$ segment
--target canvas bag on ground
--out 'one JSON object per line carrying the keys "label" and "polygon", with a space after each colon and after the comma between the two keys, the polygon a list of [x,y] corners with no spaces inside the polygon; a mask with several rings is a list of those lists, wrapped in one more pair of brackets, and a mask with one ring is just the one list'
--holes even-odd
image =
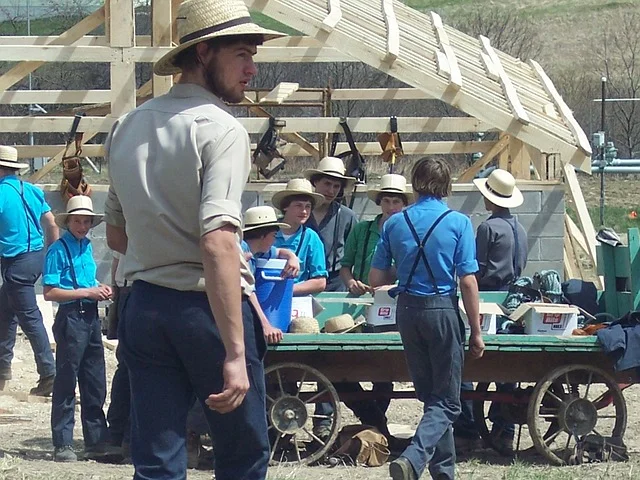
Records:
{"label": "canvas bag on ground", "polygon": [[341,430],[338,437],[338,443],[339,447],[334,454],[337,455],[348,455],[354,460],[357,465],[364,465],[374,467],[381,466],[388,460],[390,453],[388,446],[388,440],[377,428],[366,425],[348,425]]}

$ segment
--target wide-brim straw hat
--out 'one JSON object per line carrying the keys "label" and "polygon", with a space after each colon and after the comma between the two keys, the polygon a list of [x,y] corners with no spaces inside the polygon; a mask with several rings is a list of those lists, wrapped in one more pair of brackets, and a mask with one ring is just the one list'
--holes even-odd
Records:
{"label": "wide-brim straw hat", "polygon": [[357,180],[355,177],[344,176],[346,171],[343,160],[336,157],[324,157],[318,164],[317,169],[308,169],[303,172],[304,177],[310,180],[317,175],[325,175],[344,182],[345,189],[351,188]]}
{"label": "wide-brim straw hat", "polygon": [[55,222],[59,228],[67,229],[66,223],[69,216],[80,215],[93,217],[92,222],[92,228],[96,226],[102,222],[104,215],[94,213],[92,201],[90,197],[83,195],[77,195],[70,198],[67,203],[66,212],[55,215]]}
{"label": "wide-brim straw hat", "polygon": [[370,200],[377,202],[378,196],[383,193],[401,194],[405,199],[407,204],[410,204],[414,202],[414,196],[412,192],[407,189],[406,180],[404,176],[397,174],[386,174],[381,177],[381,184],[376,188],[368,189],[367,194]]}
{"label": "wide-brim straw hat", "polygon": [[0,167],[1,167],[19,170],[29,167],[29,165],[24,163],[18,163],[18,153],[16,148],[8,146],[4,146],[0,145]]}
{"label": "wide-brim straw hat", "polygon": [[363,320],[356,323],[353,318],[350,314],[343,314],[335,317],[329,318],[325,323],[323,330],[323,332],[328,333],[347,333],[352,331],[356,329],[366,322]]}
{"label": "wide-brim straw hat", "polygon": [[308,179],[300,178],[295,179],[291,179],[284,190],[279,191],[274,194],[271,200],[272,203],[275,208],[282,210],[281,206],[284,199],[291,196],[298,195],[304,195],[309,196],[314,207],[320,202],[324,201],[324,196],[314,192],[311,184]]}
{"label": "wide-brim straw hat", "polygon": [[269,227],[290,228],[290,225],[278,221],[277,215],[274,209],[269,206],[259,206],[250,208],[244,213],[244,224],[242,230],[245,232],[261,228]]}
{"label": "wide-brim straw hat", "polygon": [[288,332],[291,333],[298,333],[315,334],[320,333],[320,330],[318,322],[315,318],[309,317],[298,317],[291,320]]}
{"label": "wide-brim straw hat", "polygon": [[503,208],[514,208],[522,205],[524,199],[522,194],[515,184],[515,179],[512,174],[505,170],[501,169],[496,169],[485,179],[476,179],[472,181],[480,191],[483,196],[492,203]]}
{"label": "wide-brim straw hat", "polygon": [[250,35],[260,36],[264,42],[285,36],[283,33],[263,28],[254,23],[243,0],[186,0],[179,6],[176,19],[179,44],[160,59],[154,66],[153,70],[156,75],[172,75],[182,71],[174,63],[178,54],[193,45],[217,37],[227,36]]}

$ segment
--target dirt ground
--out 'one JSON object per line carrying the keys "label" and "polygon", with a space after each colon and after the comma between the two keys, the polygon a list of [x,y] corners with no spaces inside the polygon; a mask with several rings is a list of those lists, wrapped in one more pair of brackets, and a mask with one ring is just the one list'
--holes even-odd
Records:
{"label": "dirt ground", "polygon": [[[83,461],[72,464],[60,464],[52,461],[52,447],[50,437],[50,401],[43,402],[34,397],[27,397],[26,392],[36,383],[37,377],[30,347],[25,337],[19,336],[16,347],[16,359],[13,365],[14,379],[6,384],[4,391],[0,393],[0,479],[32,479],[36,480],[81,479],[124,479],[132,477],[133,470],[130,465],[114,465]],[[640,387],[635,386],[624,391],[630,415],[625,439],[630,451],[631,461],[627,463],[594,464],[577,467],[551,467],[541,456],[534,454],[512,461],[489,450],[483,450],[472,458],[459,459],[458,468],[458,478],[467,480],[512,479],[620,479],[640,479],[640,417],[639,413]],[[346,466],[327,467],[275,466],[269,470],[269,480],[347,480],[383,479],[388,478],[388,467],[373,468]],[[416,400],[392,400],[389,412],[389,422],[414,428],[421,417],[421,404]],[[112,375],[115,368],[115,355],[111,350],[105,350],[108,376]],[[188,479],[212,479],[211,471],[189,470]],[[75,448],[80,451],[82,447],[82,435],[79,423],[79,415],[76,415]],[[350,412],[343,414],[343,425],[356,422]],[[430,478],[426,473],[422,478]]]}

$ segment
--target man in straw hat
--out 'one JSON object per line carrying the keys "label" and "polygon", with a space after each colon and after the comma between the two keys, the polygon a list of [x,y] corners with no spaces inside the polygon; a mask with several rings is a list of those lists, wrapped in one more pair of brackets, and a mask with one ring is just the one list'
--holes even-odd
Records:
{"label": "man in straw hat", "polygon": [[305,179],[291,179],[285,189],[275,193],[272,198],[272,205],[284,213],[283,221],[289,227],[283,227],[276,233],[275,246],[279,248],[288,249],[294,252],[300,261],[300,272],[295,281],[293,292],[294,296],[300,296],[313,294],[321,292],[325,289],[327,275],[324,251],[324,247],[318,234],[306,225],[314,208],[322,200],[322,196],[313,192],[310,182]]}
{"label": "man in straw hat", "polygon": [[326,157],[321,160],[316,168],[306,170],[303,174],[313,185],[316,193],[322,195],[323,200],[316,205],[308,222],[308,226],[319,234],[324,245],[328,275],[326,291],[345,291],[346,288],[340,276],[341,261],[344,255],[344,245],[351,230],[357,222],[357,217],[351,209],[339,203],[339,195],[346,190],[352,189],[357,178],[345,176],[345,167],[343,162],[340,158],[332,157]]}
{"label": "man in straw hat", "polygon": [[38,307],[35,292],[35,283],[41,275],[44,262],[45,247],[58,239],[59,233],[54,221],[54,217],[41,189],[19,179],[17,175],[21,169],[27,168],[28,164],[18,163],[17,149],[6,146],[0,146],[0,255],[2,283],[0,290],[0,390],[4,387],[4,383],[12,378],[11,365],[16,338],[16,332],[18,323],[29,340],[33,351],[39,376],[38,385],[30,390],[31,395],[47,396],[51,394],[55,372],[55,365],[49,339],[44,326],[42,315]]}
{"label": "man in straw hat", "polygon": [[413,202],[413,195],[407,190],[406,180],[402,175],[394,174],[387,174],[382,176],[380,186],[368,190],[368,198],[380,206],[381,212],[373,221],[364,221],[357,224],[350,233],[345,244],[344,257],[342,258],[340,274],[345,285],[350,293],[358,295],[373,291],[368,284],[368,280],[371,262],[384,223],[393,215],[401,211],[405,207]]}
{"label": "man in straw hat", "polygon": [[115,122],[105,146],[110,168],[111,186],[106,204],[107,237],[110,248],[127,254],[124,276],[134,283],[119,326],[124,359],[129,369],[132,397],[132,428],[131,451],[136,479],[185,478],[185,420],[194,393],[205,408],[215,447],[215,474],[218,479],[264,479],[269,459],[262,358],[266,348],[259,320],[248,302],[254,281],[238,245],[241,232],[241,196],[250,171],[250,143],[246,130],[229,112],[224,102],[240,102],[256,70],[253,60],[258,44],[284,35],[254,25],[243,0],[186,0],[178,7],[177,18],[179,44],[154,65],[155,75],[182,74],[170,93],[150,100]]}
{"label": "man in straw hat", "polygon": [[465,329],[458,310],[457,278],[471,329],[470,354],[472,358],[482,357],[484,349],[480,326],[479,299],[476,278],[477,266],[472,226],[468,217],[449,209],[443,199],[451,192],[451,176],[448,164],[440,159],[424,158],[416,162],[412,170],[412,188],[419,196],[415,204],[390,218],[385,224],[373,258],[369,280],[373,288],[393,283],[392,264],[395,263],[398,284],[389,294],[398,296],[396,318],[408,366],[418,397],[424,404],[424,414],[411,443],[398,458],[390,464],[390,475],[395,480],[414,480],[420,478],[427,465],[432,478],[443,479],[454,479],[455,453],[452,425],[460,413],[460,388],[464,355]]}

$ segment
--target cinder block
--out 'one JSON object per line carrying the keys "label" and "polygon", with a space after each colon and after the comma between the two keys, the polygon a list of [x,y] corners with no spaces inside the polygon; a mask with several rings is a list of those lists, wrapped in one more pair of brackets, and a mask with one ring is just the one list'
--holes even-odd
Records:
{"label": "cinder block", "polygon": [[542,192],[538,191],[525,191],[521,193],[523,193],[524,201],[522,205],[516,208],[512,209],[512,213],[517,214],[533,213],[536,214],[542,210],[541,206]]}
{"label": "cinder block", "polygon": [[479,192],[474,191],[472,192],[454,192],[451,196],[447,198],[447,203],[450,208],[463,213],[467,215],[471,215],[475,213],[486,213],[483,197]]}
{"label": "cinder block", "polygon": [[563,256],[564,248],[564,238],[560,237],[552,238],[541,237],[536,240],[539,244],[540,252],[540,260],[545,261],[558,261],[562,262],[564,258]]}
{"label": "cinder block", "polygon": [[543,211],[538,214],[525,214],[517,215],[518,220],[522,224],[530,238],[541,237],[563,237],[564,233],[564,213],[554,213],[546,211]]}
{"label": "cinder block", "polygon": [[528,238],[528,251],[527,260],[528,262],[533,261],[537,261],[541,260],[541,255],[539,238]]}
{"label": "cinder block", "polygon": [[563,186],[559,186],[551,190],[546,190],[542,191],[542,209],[546,211],[553,211],[557,213],[564,213],[565,209],[565,194]]}

